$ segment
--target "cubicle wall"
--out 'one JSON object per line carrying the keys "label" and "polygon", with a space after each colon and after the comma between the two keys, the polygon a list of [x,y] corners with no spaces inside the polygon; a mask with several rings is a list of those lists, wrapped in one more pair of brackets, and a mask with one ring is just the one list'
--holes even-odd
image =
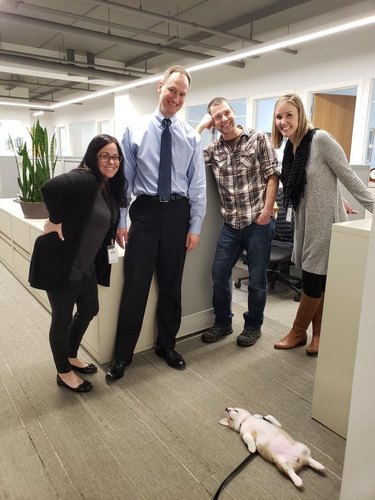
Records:
{"label": "cubicle wall", "polygon": [[18,188],[17,175],[17,170],[15,158],[11,156],[2,156],[0,159],[0,198],[11,198],[16,197],[16,193],[20,190]]}
{"label": "cubicle wall", "polygon": [[192,329],[186,324],[194,322],[195,311],[207,310],[207,327],[213,321],[212,308],[212,285],[211,268],[217,241],[222,225],[219,202],[215,179],[211,171],[207,171],[207,211],[205,219],[203,223],[200,241],[198,248],[187,254],[183,280],[182,296],[183,298],[183,319],[180,331],[181,334],[188,330]]}

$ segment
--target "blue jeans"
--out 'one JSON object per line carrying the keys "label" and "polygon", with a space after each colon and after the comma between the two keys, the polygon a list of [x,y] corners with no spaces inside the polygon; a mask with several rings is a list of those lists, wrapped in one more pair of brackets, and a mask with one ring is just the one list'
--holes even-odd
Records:
{"label": "blue jeans", "polygon": [[274,223],[273,219],[268,225],[259,225],[253,223],[238,231],[225,223],[222,229],[217,246],[212,269],[213,285],[213,304],[216,323],[225,326],[231,325],[233,315],[231,310],[232,292],[231,274],[234,266],[243,252],[246,251],[249,276],[248,287],[248,311],[244,313],[245,327],[252,329],[259,329],[263,322],[263,316],[267,294],[267,271],[270,255],[270,248]]}

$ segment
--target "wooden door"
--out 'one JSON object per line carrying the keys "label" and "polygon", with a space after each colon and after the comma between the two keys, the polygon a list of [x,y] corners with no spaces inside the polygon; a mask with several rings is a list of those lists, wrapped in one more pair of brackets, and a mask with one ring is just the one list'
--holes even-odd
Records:
{"label": "wooden door", "polygon": [[344,150],[349,162],[350,156],[354,116],[356,100],[356,96],[343,95],[325,94],[315,93],[314,97],[312,121],[314,126],[327,131],[332,134]]}

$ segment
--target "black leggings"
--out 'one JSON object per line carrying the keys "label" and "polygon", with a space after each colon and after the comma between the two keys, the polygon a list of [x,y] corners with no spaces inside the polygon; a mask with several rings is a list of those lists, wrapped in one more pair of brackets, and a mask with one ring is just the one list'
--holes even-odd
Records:
{"label": "black leggings", "polygon": [[[88,278],[84,278],[80,281],[68,282],[62,291],[47,291],[48,298],[51,305],[52,313],[52,317],[50,331],[49,335],[50,345],[56,367],[58,373],[68,373],[72,368],[68,359],[77,357],[77,352],[83,336],[91,320],[98,312],[99,308],[98,299],[97,280],[95,272]],[[75,305],[77,306],[77,310],[73,317],[73,311]]]}
{"label": "black leggings", "polygon": [[302,271],[302,287],[304,294],[314,298],[320,298],[325,291],[326,283],[326,275],[322,275],[311,273],[306,271]]}

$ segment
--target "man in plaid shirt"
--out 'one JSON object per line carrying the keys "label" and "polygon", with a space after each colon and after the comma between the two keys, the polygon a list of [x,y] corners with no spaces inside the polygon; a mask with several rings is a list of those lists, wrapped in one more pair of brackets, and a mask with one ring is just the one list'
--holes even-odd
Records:
{"label": "man in plaid shirt", "polygon": [[245,250],[249,273],[248,296],[248,310],[244,314],[244,329],[237,339],[237,344],[242,347],[248,347],[254,344],[261,335],[261,329],[267,294],[267,269],[269,261],[273,226],[272,217],[278,186],[278,164],[276,155],[266,134],[256,130],[248,130],[236,124],[234,110],[226,99],[219,97],[212,100],[207,107],[208,111],[197,127],[198,133],[213,127],[221,133],[220,137],[204,149],[206,167],[212,169],[217,183],[224,222],[217,246],[212,269],[213,283],[213,305],[215,316],[214,325],[202,333],[202,342],[214,342],[232,333],[232,320],[233,314],[231,308],[232,291],[231,280],[232,269]]}

